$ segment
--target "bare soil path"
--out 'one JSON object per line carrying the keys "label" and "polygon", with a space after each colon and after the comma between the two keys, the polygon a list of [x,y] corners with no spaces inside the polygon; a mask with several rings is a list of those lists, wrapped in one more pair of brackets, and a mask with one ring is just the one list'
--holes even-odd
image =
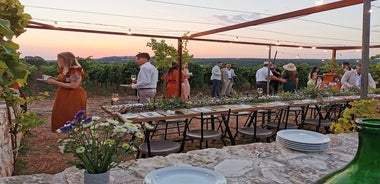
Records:
{"label": "bare soil path", "polygon": [[[70,154],[61,154],[58,148],[59,144],[57,141],[61,138],[65,138],[65,134],[59,134],[51,132],[51,124],[50,117],[54,98],[49,98],[42,101],[38,101],[34,104],[30,106],[30,110],[38,113],[39,117],[45,120],[45,124],[31,130],[26,135],[23,141],[23,148],[17,160],[15,175],[21,175],[43,173],[53,174],[58,173],[71,166],[70,161],[74,157]],[[97,96],[88,98],[87,110],[89,115],[95,115],[103,117],[110,116],[104,112],[101,108],[102,105],[111,103],[108,97]]]}

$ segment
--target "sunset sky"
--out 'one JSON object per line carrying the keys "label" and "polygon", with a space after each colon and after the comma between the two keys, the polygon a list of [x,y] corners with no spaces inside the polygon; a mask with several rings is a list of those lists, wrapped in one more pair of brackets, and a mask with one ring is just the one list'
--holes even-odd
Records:
{"label": "sunset sky", "polygon": [[[34,21],[63,27],[121,32],[129,32],[145,34],[160,35],[180,36],[187,32],[195,33],[253,20],[297,10],[311,7],[316,5],[314,0],[187,0],[112,0],[108,1],[94,0],[19,0],[25,7],[25,12],[30,14]],[[362,37],[362,4],[291,19],[205,36],[199,38],[205,38],[225,40],[235,40],[253,42],[316,46],[360,46]],[[147,37],[138,37],[56,31],[32,29],[27,29],[27,31],[15,40],[20,46],[21,56],[40,56],[46,59],[55,59],[58,52],[71,51],[78,56],[98,58],[108,56],[132,56],[139,52],[145,52],[154,53],[145,44],[151,40]],[[246,58],[252,57],[261,58],[268,58],[268,49],[264,46],[258,46],[234,44],[190,41],[189,46],[190,53],[196,58],[211,57]],[[306,58],[327,59],[331,58],[331,51],[307,49],[272,47],[272,54],[277,51],[277,58]],[[372,1],[370,45],[380,45],[380,1]],[[361,51],[357,50],[337,51],[337,59],[344,58],[361,58]],[[370,49],[370,56],[380,54],[380,49]],[[177,41],[166,39],[167,43],[177,46]],[[335,1],[324,0],[324,3],[330,3]]]}

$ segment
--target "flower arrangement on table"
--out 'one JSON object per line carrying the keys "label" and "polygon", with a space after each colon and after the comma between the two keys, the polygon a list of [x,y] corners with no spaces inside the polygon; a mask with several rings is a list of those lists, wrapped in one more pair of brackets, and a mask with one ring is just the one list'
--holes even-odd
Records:
{"label": "flower arrangement on table", "polygon": [[[82,110],[77,113],[72,121],[67,121],[66,124],[57,130],[58,133],[68,133],[68,138],[59,141],[62,145],[58,147],[62,153],[74,153],[74,155],[78,160],[77,165],[76,166],[81,169],[85,169],[88,173],[93,174],[103,173],[117,166],[122,160],[123,156],[127,155],[137,150],[136,145],[136,140],[143,138],[144,135],[141,130],[141,125],[133,124],[130,122],[124,122],[108,119],[100,122],[101,118],[96,116],[85,118],[85,111]],[[142,125],[148,128],[149,125]]]}

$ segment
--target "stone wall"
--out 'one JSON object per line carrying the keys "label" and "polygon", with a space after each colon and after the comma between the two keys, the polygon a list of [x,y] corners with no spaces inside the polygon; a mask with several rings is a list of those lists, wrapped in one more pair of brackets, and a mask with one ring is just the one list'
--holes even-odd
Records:
{"label": "stone wall", "polygon": [[7,119],[6,106],[3,102],[1,105],[0,103],[0,177],[9,176],[11,176],[13,169],[13,165],[12,163],[14,162],[12,154],[12,150],[11,139],[9,132],[8,122]]}
{"label": "stone wall", "polygon": [[[14,168],[14,162],[12,150],[11,134],[9,133],[8,120],[8,119],[5,102],[1,101],[0,102],[0,177],[11,176],[13,172]],[[22,134],[17,137],[19,138],[18,143],[20,143],[22,138]]]}

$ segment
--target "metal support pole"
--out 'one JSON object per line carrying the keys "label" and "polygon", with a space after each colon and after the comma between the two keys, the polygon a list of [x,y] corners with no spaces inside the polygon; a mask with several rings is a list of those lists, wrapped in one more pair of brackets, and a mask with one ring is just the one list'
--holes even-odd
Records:
{"label": "metal support pole", "polygon": [[370,31],[370,13],[369,11],[371,7],[371,0],[364,0],[363,3],[363,17],[362,38],[362,54],[361,65],[362,69],[361,74],[360,98],[362,99],[366,99],[367,98],[368,90],[368,83],[369,63],[369,51]]}
{"label": "metal support pole", "polygon": [[[271,75],[270,74],[270,68],[269,70],[271,63],[271,45],[269,45],[269,49],[267,50],[269,50],[268,57],[269,64],[268,65],[268,74],[267,72],[268,75],[267,76]],[[267,90],[265,91],[267,91],[267,95],[271,94],[270,93],[270,80],[268,81],[267,79],[267,87],[266,85]]]}
{"label": "metal support pole", "polygon": [[178,78],[179,76],[178,82],[179,80],[178,87],[178,93],[179,97],[181,97],[182,89],[182,79],[181,81],[182,77],[182,39],[178,39],[178,66],[179,64],[178,71]]}

